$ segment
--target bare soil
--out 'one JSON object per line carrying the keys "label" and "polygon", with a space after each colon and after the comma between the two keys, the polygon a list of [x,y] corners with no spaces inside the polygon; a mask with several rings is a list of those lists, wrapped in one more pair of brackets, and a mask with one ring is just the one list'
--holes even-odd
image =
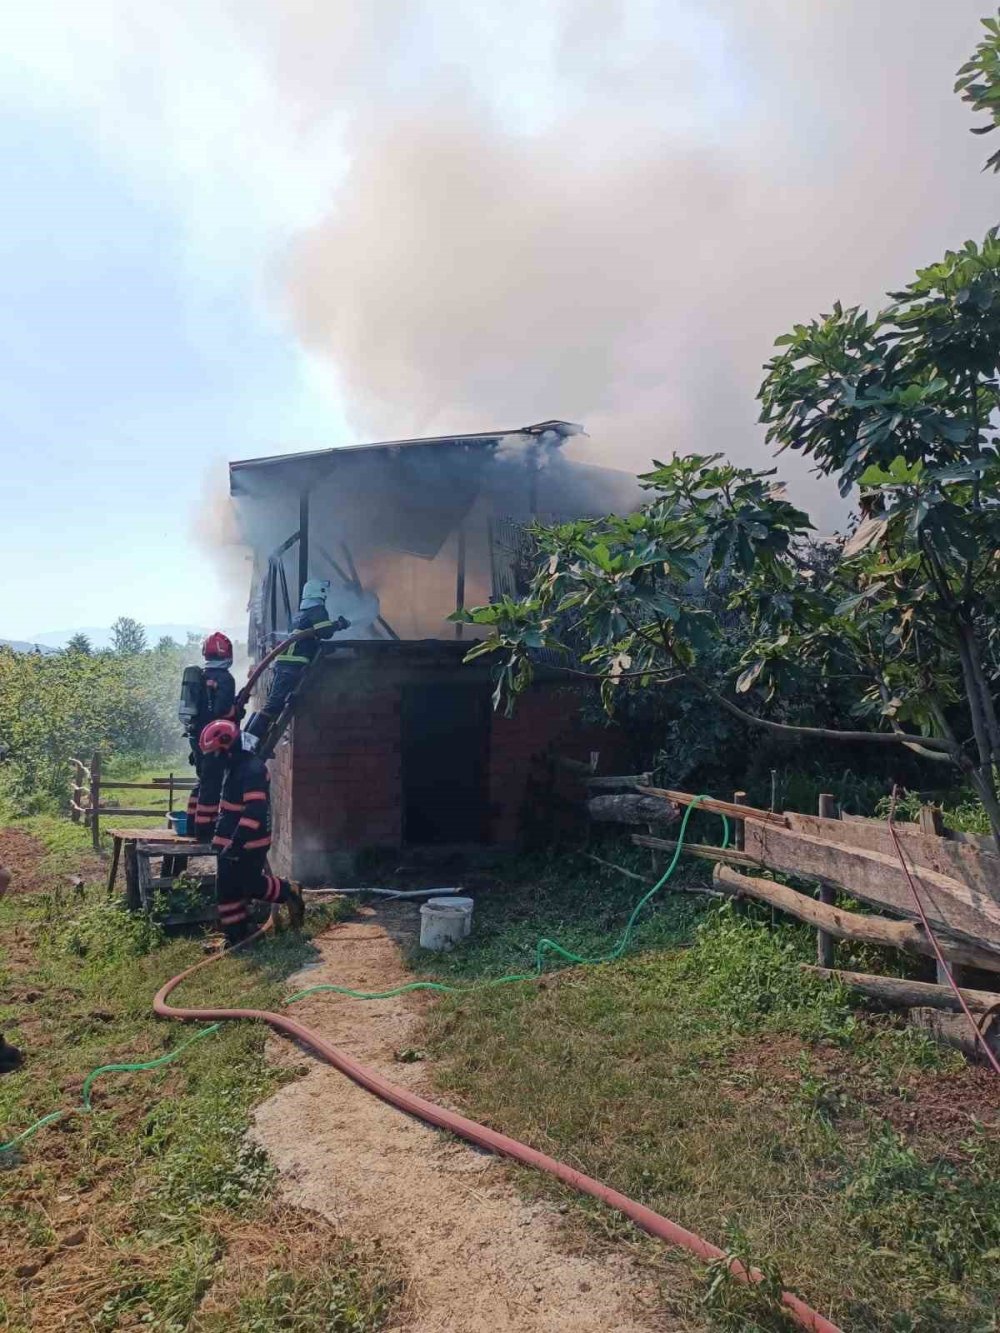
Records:
{"label": "bare soil", "polygon": [[[314,1210],[348,1235],[382,1241],[404,1269],[408,1295],[392,1333],[590,1333],[610,1329],[631,1333],[652,1328],[677,1332],[683,1326],[667,1316],[655,1288],[623,1248],[581,1249],[553,1205],[522,1200],[504,1163],[401,1114],[319,1062],[257,1109],[255,1133],[280,1171],[285,1200]],[[427,996],[420,995],[362,1002],[326,993],[298,1003],[295,1016],[394,1081],[434,1098],[427,1063],[411,1060]],[[417,930],[417,907],[395,903],[368,910],[316,940],[322,959],[290,981],[291,988],[331,982],[359,989],[384,990],[412,979],[403,966],[398,942]],[[274,1041],[276,1058],[302,1068],[302,1058],[288,1042]]]}

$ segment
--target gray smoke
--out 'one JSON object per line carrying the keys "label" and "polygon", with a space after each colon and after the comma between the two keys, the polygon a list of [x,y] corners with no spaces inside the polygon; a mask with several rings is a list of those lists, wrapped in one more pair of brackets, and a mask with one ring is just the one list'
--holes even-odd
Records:
{"label": "gray smoke", "polygon": [[[327,213],[291,243],[279,277],[281,297],[302,340],[333,367],[358,439],[505,427],[555,416],[585,423],[590,437],[568,446],[578,457],[636,469],[673,450],[724,451],[742,463],[766,461],[754,397],[774,336],[840,300],[872,305],[949,247],[982,233],[995,220],[996,183],[980,174],[984,145],[969,134],[970,116],[951,90],[955,70],[976,43],[983,0],[706,0],[652,5],[634,0],[551,0],[540,5],[298,3],[246,0],[234,9],[243,38],[261,55],[304,142],[330,132],[343,155]],[[803,461],[788,458],[781,470],[828,523],[839,515],[831,490],[806,481]]]}

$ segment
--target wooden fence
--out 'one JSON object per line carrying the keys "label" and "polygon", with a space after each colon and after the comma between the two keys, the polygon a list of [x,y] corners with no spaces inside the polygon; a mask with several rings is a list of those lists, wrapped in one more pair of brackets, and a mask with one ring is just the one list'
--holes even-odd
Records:
{"label": "wooden fence", "polygon": [[[981,1039],[1000,1054],[1000,858],[992,838],[947,830],[938,808],[925,805],[917,822],[896,822],[893,835],[886,820],[841,815],[832,795],[820,795],[817,815],[750,808],[742,791],[729,801],[651,787],[643,775],[600,779],[581,773],[590,820],[647,826],[648,831],[631,833],[631,842],[653,853],[651,878],[587,852],[592,859],[634,879],[652,884],[662,872],[662,856],[676,850],[677,842],[662,835],[687,805],[728,817],[733,836],[727,848],[685,842],[685,853],[715,862],[712,886],[694,889],[737,900],[756,900],[817,929],[817,964],[807,966],[815,974],[830,977],[881,1002],[912,1010],[911,1021],[941,1040],[974,1054],[979,1040],[966,1024],[948,976],[962,989],[967,1006],[982,1012]],[[837,970],[834,965],[837,940],[860,941],[899,950],[912,958],[937,961],[937,985]],[[795,888],[760,874],[761,870],[787,875],[816,885],[815,889]],[[925,915],[935,938],[933,942],[922,920]],[[838,894],[864,904],[838,901]]]}
{"label": "wooden fence", "polygon": [[178,777],[172,774],[146,782],[132,782],[107,779],[102,776],[102,758],[98,751],[91,756],[89,765],[77,758],[70,759],[71,783],[70,816],[72,821],[90,828],[95,852],[100,852],[100,821],[102,816],[161,818],[165,809],[132,808],[102,804],[101,793],[111,790],[148,791],[166,792],[168,798],[167,811],[173,808],[175,792],[189,792],[196,784],[194,779]]}

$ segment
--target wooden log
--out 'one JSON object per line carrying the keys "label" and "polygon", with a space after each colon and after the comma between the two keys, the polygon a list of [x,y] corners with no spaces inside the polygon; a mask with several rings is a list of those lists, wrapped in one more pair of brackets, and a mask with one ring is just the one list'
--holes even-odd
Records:
{"label": "wooden log", "polygon": [[[730,848],[724,850],[719,847],[685,842],[683,848],[684,854],[714,861],[721,861],[758,869],[759,863],[749,856]],[[674,851],[678,845],[676,841],[643,834],[633,834],[630,839],[634,845],[665,851]]]}
{"label": "wooden log", "polygon": [[779,826],[784,826],[787,817],[780,813],[775,813],[736,803],[708,797],[700,798],[690,793],[651,787],[639,787],[640,794],[659,797],[683,806],[697,802],[699,810],[725,815],[731,819],[754,820],[763,820]]}
{"label": "wooden log", "polygon": [[[819,966],[832,967],[835,960],[835,940],[832,935],[822,930],[817,931],[817,962]],[[818,813],[821,818],[834,820],[839,818],[839,812],[834,795],[827,793],[821,793],[818,798]],[[836,892],[832,887],[826,884],[820,884],[818,891],[819,902],[828,905],[836,904]]]}
{"label": "wooden log", "polygon": [[[932,1008],[915,1008],[909,1015],[909,1025],[925,1032],[937,1042],[950,1048],[962,1051],[969,1059],[986,1063],[986,1058],[982,1044],[973,1031],[965,1015],[941,1012]],[[1000,1055],[1000,1024],[995,1015],[991,1015],[982,1025],[981,1034],[993,1055]]]}
{"label": "wooden log", "polygon": [[[834,969],[825,969],[802,963],[801,968],[810,974],[837,981],[851,989],[894,1008],[908,1008],[923,1006],[947,1011],[962,1012],[958,1000],[951,987],[916,981]],[[1000,1005],[1000,993],[962,988],[962,995],[971,1012],[983,1013]]]}
{"label": "wooden log", "polygon": [[[1000,903],[1000,857],[977,846],[925,833],[910,823],[895,823],[895,831],[908,862],[969,884]],[[790,812],[785,817],[791,831],[809,834],[843,846],[881,853],[898,862],[887,821],[860,819],[855,817],[833,820]]]}
{"label": "wooden log", "polygon": [[589,818],[595,821],[634,824],[669,824],[677,821],[680,815],[679,806],[659,798],[632,794],[592,796],[585,804]]}
{"label": "wooden log", "polygon": [[[713,878],[716,888],[730,896],[752,897],[824,931],[833,939],[847,939],[889,947],[925,956],[935,957],[933,946],[920,924],[851,912],[814,899],[806,894],[773,881],[742,874],[721,863],[715,867]],[[939,945],[946,958],[952,961],[1000,973],[1000,953],[939,937]]]}
{"label": "wooden log", "polygon": [[[920,919],[908,881],[896,856],[830,842],[827,838],[750,819],[746,825],[746,853],[760,865],[833,885],[867,902],[911,920]],[[962,882],[921,865],[910,867],[932,927],[965,941],[1000,951],[1000,904],[974,883]],[[823,820],[822,825],[836,827],[841,821]],[[957,847],[942,838],[936,841],[943,847]]]}

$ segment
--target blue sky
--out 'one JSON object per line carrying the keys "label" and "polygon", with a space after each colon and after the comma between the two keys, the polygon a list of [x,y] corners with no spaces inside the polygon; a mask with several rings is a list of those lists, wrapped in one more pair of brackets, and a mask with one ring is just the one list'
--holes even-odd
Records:
{"label": "blue sky", "polygon": [[[506,0],[504,6],[455,0],[88,0],[37,0],[7,13],[0,55],[0,152],[6,188],[0,222],[0,364],[5,495],[0,543],[9,573],[0,586],[0,639],[133,616],[148,623],[240,624],[247,591],[241,572],[210,557],[206,543],[232,458],[445,429],[488,429],[556,416],[587,423],[589,458],[637,469],[672,449],[724,449],[740,462],[767,463],[753,397],[773,336],[836,300],[872,302],[938,253],[995,222],[1000,185],[979,173],[984,150],[950,84],[977,37],[982,1],[836,0]],[[794,458],[781,465],[808,504],[827,505],[827,493]]]}
{"label": "blue sky", "polygon": [[54,116],[26,118],[9,109],[0,119],[0,153],[8,185],[0,236],[0,267],[4,289],[0,315],[0,372],[3,384],[4,446],[8,482],[2,539],[11,571],[0,594],[0,636],[21,637],[78,623],[108,623],[121,613],[149,620],[206,623],[222,611],[216,566],[191,538],[205,489],[221,486],[226,459],[317,441],[335,441],[342,432],[337,412],[302,376],[302,352],[271,311],[236,281],[217,284],[193,277],[182,225],[172,208],[136,189],[132,180],[71,123]]}

